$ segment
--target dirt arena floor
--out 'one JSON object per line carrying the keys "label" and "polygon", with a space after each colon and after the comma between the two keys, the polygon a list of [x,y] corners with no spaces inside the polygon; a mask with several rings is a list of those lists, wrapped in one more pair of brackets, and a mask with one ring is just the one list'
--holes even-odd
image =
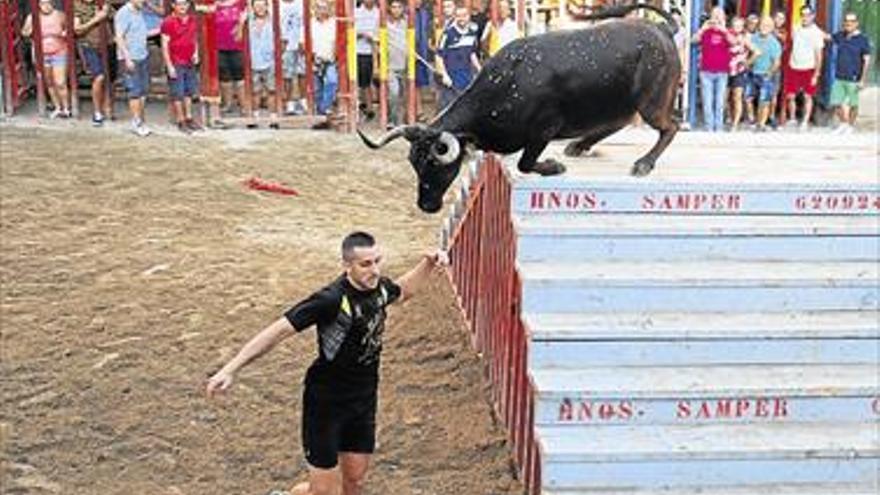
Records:
{"label": "dirt arena floor", "polygon": [[[0,126],[2,333],[0,361],[2,468],[0,491],[5,494],[259,495],[304,479],[305,468],[299,440],[301,379],[316,351],[314,333],[297,336],[243,371],[230,396],[211,403],[202,396],[203,381],[247,340],[291,304],[339,274],[338,243],[348,230],[371,229],[383,243],[387,258],[386,273],[399,275],[416,261],[421,250],[436,246],[441,216],[426,216],[414,207],[415,176],[404,160],[404,144],[369,153],[353,136],[308,131],[253,134],[241,131],[186,139],[170,132],[140,140],[121,131],[59,125],[48,128],[19,124]],[[422,296],[392,311],[386,336],[380,401],[379,442],[366,494],[495,495],[522,493],[512,475],[503,432],[493,421],[483,388],[481,367],[470,346],[446,278],[438,274]],[[288,184],[301,194],[293,197],[249,190],[241,184],[252,176]]]}

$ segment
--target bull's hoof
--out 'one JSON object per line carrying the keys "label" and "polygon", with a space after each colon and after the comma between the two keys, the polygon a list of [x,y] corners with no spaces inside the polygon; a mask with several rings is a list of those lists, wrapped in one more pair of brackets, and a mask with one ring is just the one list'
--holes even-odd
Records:
{"label": "bull's hoof", "polygon": [[573,141],[566,145],[564,149],[563,154],[568,157],[574,157],[572,158],[583,156],[586,150],[585,150],[579,145],[577,141]]}
{"label": "bull's hoof", "polygon": [[640,177],[647,176],[653,170],[654,166],[654,162],[647,160],[640,160],[642,159],[636,161],[633,167],[630,172],[632,176]]}
{"label": "bull's hoof", "polygon": [[566,171],[566,167],[559,161],[552,159],[547,159],[542,162],[537,162],[531,171],[544,176],[552,176],[561,174]]}

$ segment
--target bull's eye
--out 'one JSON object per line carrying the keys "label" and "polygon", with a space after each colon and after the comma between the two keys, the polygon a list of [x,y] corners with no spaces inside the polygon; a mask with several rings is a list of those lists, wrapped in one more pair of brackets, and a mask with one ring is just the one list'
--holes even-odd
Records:
{"label": "bull's eye", "polygon": [[458,139],[450,133],[443,131],[437,138],[432,147],[432,154],[434,159],[442,165],[451,165],[459,156],[461,148]]}

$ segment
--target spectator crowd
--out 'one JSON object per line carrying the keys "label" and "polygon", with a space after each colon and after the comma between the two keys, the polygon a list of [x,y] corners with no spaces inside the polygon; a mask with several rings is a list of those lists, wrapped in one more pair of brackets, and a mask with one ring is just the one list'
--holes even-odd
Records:
{"label": "spectator crowd", "polygon": [[870,66],[871,42],[859,29],[859,18],[852,12],[845,13],[842,31],[830,35],[816,25],[814,10],[805,4],[800,11],[800,25],[794,26],[790,38],[786,30],[785,12],[776,12],[773,17],[753,14],[746,18],[735,17],[727,24],[724,10],[720,7],[713,8],[709,18],[693,36],[691,41],[699,47],[699,81],[703,123],[707,131],[740,130],[745,120],[758,133],[784,125],[806,131],[812,124],[815,98],[827,63],[825,59],[826,45],[831,45],[836,53],[833,68],[834,79],[830,89],[829,105],[837,110],[836,133],[849,133],[853,131],[859,105],[859,93],[865,86]]}
{"label": "spectator crowd", "polygon": [[[127,0],[115,10],[106,2],[99,9],[97,0],[74,0],[74,26],[77,53],[68,53],[66,17],[51,0],[39,0],[43,80],[52,108],[50,118],[71,117],[67,65],[79,58],[81,67],[91,78],[92,124],[100,127],[113,112],[112,98],[113,72],[118,72],[127,96],[131,131],[140,137],[151,134],[143,111],[157,65],[167,76],[167,93],[178,129],[187,134],[207,127],[227,128],[226,116],[241,116],[254,122],[266,113],[272,121],[278,114],[301,115],[309,111],[306,96],[305,32],[302,0],[278,0],[283,86],[277,87],[275,55],[276,45],[271,0],[219,0],[209,5],[191,5],[190,0],[172,0],[166,13],[161,0]],[[859,93],[866,83],[871,53],[870,40],[860,31],[857,15],[846,13],[842,31],[829,35],[816,26],[813,9],[803,6],[800,24],[787,36],[785,15],[735,17],[728,23],[723,9],[716,7],[690,41],[698,47],[700,105],[706,130],[740,129],[747,125],[759,132],[785,125],[808,129],[823,68],[826,43],[837,49],[829,103],[836,108],[839,122],[835,132],[850,133],[858,114]],[[494,28],[482,0],[472,0],[469,7],[451,0],[442,1],[443,24],[433,18],[432,5],[417,0],[415,13],[416,107],[421,119],[428,101],[436,98],[438,112],[451,103],[473,80],[488,55],[490,33],[494,32],[499,48],[520,36],[509,0],[499,2],[501,22]],[[315,114],[332,116],[336,105],[340,74],[336,61],[337,27],[332,0],[313,0],[310,26]],[[363,119],[370,120],[376,115],[380,12],[377,0],[360,0],[355,11],[357,86]],[[388,67],[388,122],[390,127],[403,122],[409,98],[406,0],[389,0],[387,13]],[[193,101],[199,97],[199,24],[196,16],[207,14],[213,16],[220,97],[208,99],[207,121],[200,124],[193,112]],[[26,17],[21,33],[28,38],[33,34],[32,17]],[[689,43],[679,32],[675,40],[682,56]],[[112,55],[102,60],[102,42]],[[275,108],[276,94],[283,107]]]}

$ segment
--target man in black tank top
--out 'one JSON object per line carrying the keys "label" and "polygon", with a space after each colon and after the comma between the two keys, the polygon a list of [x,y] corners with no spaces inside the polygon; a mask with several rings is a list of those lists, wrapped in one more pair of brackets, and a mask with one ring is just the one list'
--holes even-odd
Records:
{"label": "man in black tank top", "polygon": [[296,486],[290,495],[314,495],[337,494],[341,490],[342,495],[360,495],[375,443],[377,394],[380,358],[387,306],[411,297],[430,275],[432,269],[446,263],[444,252],[426,254],[414,268],[395,281],[380,275],[381,253],[372,236],[364,232],[354,232],[346,237],[341,245],[345,273],[291,308],[279,319],[251,339],[231,361],[209,379],[205,390],[210,398],[229,389],[238,370],[270,350],[283,339],[314,325],[317,329],[318,355],[307,371],[304,383],[302,421],[302,444],[309,467],[309,481]]}

